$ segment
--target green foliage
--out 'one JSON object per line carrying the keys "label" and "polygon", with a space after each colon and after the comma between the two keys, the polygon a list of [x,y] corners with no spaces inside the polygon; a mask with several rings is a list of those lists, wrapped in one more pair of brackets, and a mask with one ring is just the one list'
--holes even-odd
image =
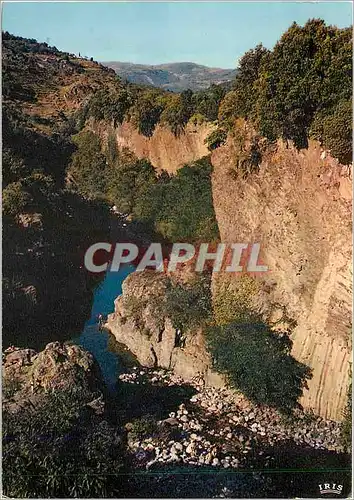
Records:
{"label": "green foliage", "polygon": [[130,112],[132,117],[132,121],[140,133],[148,137],[151,137],[160,118],[163,108],[163,103],[160,92],[153,90],[144,91],[139,93]]}
{"label": "green foliage", "polygon": [[261,135],[273,140],[279,137],[293,141],[297,147],[306,147],[308,137],[311,131],[327,146],[331,148],[341,161],[347,162],[351,155],[351,105],[352,83],[352,57],[351,28],[341,29],[325,25],[324,21],[317,19],[311,19],[302,27],[294,23],[279,40],[271,53],[260,45],[245,54],[240,62],[239,70],[232,91],[228,93],[219,108],[219,119],[224,127],[232,127],[235,119],[241,117],[251,120],[258,129]]}
{"label": "green foliage", "polygon": [[224,129],[220,128],[216,128],[205,140],[205,144],[207,144],[209,151],[211,151],[217,148],[223,144],[225,144],[227,137],[227,133]]}
{"label": "green foliage", "polygon": [[123,488],[119,474],[123,469],[123,455],[121,439],[116,430],[103,420],[93,417],[85,405],[93,396],[74,390],[70,392],[57,392],[47,396],[45,400],[35,408],[25,407],[20,414],[12,414],[5,411],[3,415],[3,483],[4,493],[11,497],[33,498],[112,497],[119,495]]}
{"label": "green foliage", "polygon": [[154,225],[156,231],[169,241],[186,241],[190,242],[203,241],[215,241],[218,237],[218,229],[212,201],[211,178],[212,167],[209,158],[205,157],[178,170],[176,175],[170,177],[163,173],[157,183],[152,185],[141,198],[136,208],[136,218],[150,222]]}
{"label": "green foliage", "polygon": [[166,316],[170,318],[174,327],[183,331],[200,326],[210,318],[212,308],[211,301],[210,275],[205,273],[198,276],[191,282],[186,284],[178,283],[173,284],[167,289],[164,310]]}
{"label": "green foliage", "polygon": [[129,433],[129,439],[136,441],[142,440],[152,436],[156,433],[157,429],[157,421],[153,417],[149,415],[144,416],[136,419],[125,425]]}
{"label": "green foliage", "polygon": [[149,161],[144,159],[140,160],[134,160],[126,164],[124,162],[114,170],[109,187],[109,200],[116,205],[121,212],[126,213],[134,213],[136,206],[141,198],[151,185],[154,185],[156,181],[156,175],[155,170]]}
{"label": "green foliage", "polygon": [[186,91],[181,94],[172,95],[169,99],[161,115],[161,124],[167,125],[175,136],[180,135],[183,131],[190,118],[192,110],[192,91]]}
{"label": "green foliage", "polygon": [[95,134],[89,131],[83,131],[72,138],[77,147],[77,151],[73,154],[71,164],[69,168],[69,173],[70,179],[79,193],[87,199],[104,199],[106,188],[106,180],[107,164],[106,159],[101,151],[101,147],[99,139]]}
{"label": "green foliage", "polygon": [[213,84],[206,90],[197,92],[193,94],[193,113],[191,111],[190,116],[194,113],[201,115],[209,121],[215,121],[218,117],[218,111],[220,103],[226,93],[226,88],[220,85]]}
{"label": "green foliage", "polygon": [[62,187],[64,183],[65,173],[65,169],[68,163],[70,157],[74,150],[74,147],[69,138],[65,136],[57,134],[47,135],[32,129],[31,124],[27,118],[16,107],[6,104],[3,109],[3,141],[4,153],[3,176],[4,185],[10,182],[16,181],[23,177],[28,176],[35,172],[39,172],[52,177],[55,181],[58,187]]}
{"label": "green foliage", "polygon": [[21,385],[20,381],[18,379],[3,377],[2,382],[2,395],[5,400],[13,397],[19,389],[20,389]]}
{"label": "green foliage", "polygon": [[126,114],[133,102],[133,95],[128,90],[122,86],[117,84],[116,88],[112,89],[104,89],[95,93],[83,111],[84,115],[81,119],[81,123],[83,118],[87,119],[90,115],[97,120],[106,120],[110,122],[112,121],[114,126],[122,123]]}
{"label": "green foliage", "polygon": [[350,163],[352,159],[352,150],[351,146],[352,136],[352,105],[350,101],[346,100],[341,100],[331,112],[320,112],[315,115],[310,131],[310,135],[320,140],[331,150],[331,154],[338,158],[340,158],[343,163]]}
{"label": "green foliage", "polygon": [[213,358],[216,369],[227,375],[230,385],[244,393],[251,400],[258,404],[264,404],[273,406],[284,412],[291,412],[298,404],[298,400],[306,383],[306,379],[310,378],[310,369],[305,365],[297,361],[290,355],[291,343],[288,337],[274,334],[267,325],[261,322],[254,322],[248,323],[234,323],[224,326],[210,328],[207,332],[207,342]]}
{"label": "green foliage", "polygon": [[189,122],[191,123],[195,126],[201,125],[207,121],[205,116],[200,113],[195,113],[190,117]]}
{"label": "green foliage", "polygon": [[7,186],[3,190],[2,197],[3,195],[2,203],[2,207],[4,215],[8,215],[13,217],[17,217],[21,213],[22,213],[31,200],[31,196],[24,188],[21,182],[13,182]]}
{"label": "green foliage", "polygon": [[215,279],[215,291],[213,299],[213,317],[216,325],[225,325],[237,321],[243,321],[250,320],[252,315],[252,310],[254,307],[254,300],[259,289],[259,283],[253,278],[245,274],[240,276],[238,280],[232,279],[229,280],[224,276]]}

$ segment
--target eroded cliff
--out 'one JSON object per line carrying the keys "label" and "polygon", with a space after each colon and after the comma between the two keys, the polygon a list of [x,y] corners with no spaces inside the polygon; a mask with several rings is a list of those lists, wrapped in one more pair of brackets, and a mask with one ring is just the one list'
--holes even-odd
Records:
{"label": "eroded cliff", "polygon": [[214,168],[212,184],[214,205],[222,242],[261,242],[262,256],[270,271],[260,278],[262,282],[262,290],[259,295],[259,305],[263,313],[281,316],[285,309],[288,318],[295,320],[297,325],[291,336],[293,343],[292,354],[299,360],[312,368],[313,376],[302,398],[303,405],[326,417],[340,420],[345,403],[349,373],[351,326],[351,169],[341,165],[327,153],[322,151],[318,143],[310,142],[308,149],[299,151],[281,142],[265,153],[257,171],[243,178],[233,174],[238,153],[231,139],[227,144],[216,150],[212,157]]}
{"label": "eroded cliff", "polygon": [[[275,318],[279,322],[284,314],[296,326],[292,331],[292,355],[312,368],[313,374],[301,401],[304,406],[327,418],[341,419],[346,400],[350,366],[351,312],[351,182],[351,167],[341,165],[315,142],[310,140],[308,148],[299,151],[290,144],[279,141],[275,144],[264,146],[258,166],[247,175],[242,175],[238,169],[240,157],[239,145],[234,137],[229,137],[226,144],[213,151],[211,158],[214,169],[212,178],[213,200],[222,242],[261,242],[262,260],[269,266],[269,272],[259,278],[261,285],[256,301],[259,309],[267,318]],[[141,136],[126,123],[116,129],[118,146],[130,148],[138,157],[148,157],[155,166],[173,172],[185,162],[207,153],[204,143],[208,130],[204,125],[199,131],[195,128],[176,138],[169,132],[158,127],[150,139]],[[215,299],[218,292],[215,278],[213,289]],[[165,326],[165,335],[173,337],[173,333]],[[128,346],[133,350],[136,339]],[[247,153],[247,144],[241,154]]]}
{"label": "eroded cliff", "polygon": [[187,125],[183,134],[176,136],[167,128],[157,125],[153,134],[150,138],[139,133],[131,122],[125,121],[114,129],[107,126],[107,122],[93,122],[91,124],[92,130],[99,134],[104,143],[107,140],[108,134],[113,132],[119,149],[127,148],[133,152],[139,159],[148,158],[153,165],[159,170],[165,170],[170,173],[174,173],[186,164],[210,154],[204,141],[215,127],[215,126],[208,122],[197,125],[190,123]]}

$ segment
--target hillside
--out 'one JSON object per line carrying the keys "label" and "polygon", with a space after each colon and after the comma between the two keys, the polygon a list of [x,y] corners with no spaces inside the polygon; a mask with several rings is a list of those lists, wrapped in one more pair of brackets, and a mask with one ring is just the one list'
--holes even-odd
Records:
{"label": "hillside", "polygon": [[[243,56],[230,87],[213,83],[204,90],[172,92],[149,85],[124,81],[113,69],[40,42],[3,33],[3,333],[7,410],[5,415],[4,466],[4,493],[10,497],[147,497],[196,496],[205,490],[208,497],[318,497],[318,485],[330,480],[349,489],[351,432],[350,377],[352,289],[351,243],[352,219],[352,32],[312,18],[303,27],[293,23],[270,51],[259,45]],[[220,243],[260,242],[260,260],[270,268],[267,273],[223,272],[231,255],[227,253],[221,270],[197,272],[191,264],[160,272],[149,271],[112,276],[121,289],[111,289],[110,274],[89,273],[84,264],[85,251],[95,242],[135,242],[139,237],[142,249],[152,241],[161,243],[166,253],[174,242],[210,243],[209,252]],[[92,356],[72,346],[90,331],[85,344],[102,367],[114,357],[112,394],[101,387],[96,394],[71,393],[66,384],[66,368],[80,376],[92,366]],[[159,71],[189,74],[189,62],[186,68],[159,67]]]}
{"label": "hillside", "polygon": [[148,85],[176,92],[180,92],[184,90],[190,89],[194,91],[207,89],[212,84],[218,84],[230,82],[235,78],[236,70],[232,69],[227,69],[213,68],[189,62],[174,63],[155,65],[134,64],[128,62],[110,61],[102,63],[106,66],[113,69],[121,78],[133,83]]}

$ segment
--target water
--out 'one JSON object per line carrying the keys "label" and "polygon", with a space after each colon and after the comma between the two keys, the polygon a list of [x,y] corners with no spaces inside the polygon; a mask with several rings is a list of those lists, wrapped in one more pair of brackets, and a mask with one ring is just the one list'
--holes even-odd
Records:
{"label": "water", "polygon": [[136,269],[128,265],[123,267],[117,272],[107,271],[104,279],[97,287],[94,292],[94,298],[90,318],[85,324],[82,332],[80,336],[72,340],[92,353],[100,366],[104,379],[108,387],[111,391],[115,389],[118,374],[123,370],[118,354],[109,351],[108,347],[109,333],[104,330],[100,330],[98,322],[98,314],[106,316],[114,311],[114,301],[122,292],[122,283],[127,276]]}

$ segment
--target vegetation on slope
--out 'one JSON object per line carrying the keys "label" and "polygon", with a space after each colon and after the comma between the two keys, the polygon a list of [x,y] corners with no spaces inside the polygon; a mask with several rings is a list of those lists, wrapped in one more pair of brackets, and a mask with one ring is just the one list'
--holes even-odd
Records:
{"label": "vegetation on slope", "polygon": [[77,147],[72,159],[68,173],[73,189],[86,198],[94,200],[102,200],[117,207],[120,212],[131,214],[135,221],[141,222],[152,231],[167,241],[213,241],[218,238],[218,230],[212,201],[211,178],[212,167],[209,158],[203,158],[178,170],[176,175],[169,175],[165,172],[158,173],[148,160],[139,160],[128,150],[118,151],[115,142],[109,139],[104,154],[99,139],[90,131],[84,130],[72,138]]}
{"label": "vegetation on slope", "polygon": [[295,23],[285,32],[271,52],[260,45],[246,53],[241,60],[232,91],[226,95],[219,108],[219,124],[227,129],[232,127],[235,119],[242,117],[252,122],[261,135],[271,140],[279,137],[293,141],[297,147],[306,147],[308,137],[313,137],[321,141],[343,162],[351,162],[351,153],[352,119],[351,115],[352,77],[352,28],[341,29],[326,25],[321,19],[309,20],[303,28]]}
{"label": "vegetation on slope", "polygon": [[252,318],[251,322],[239,322],[209,329],[207,333],[207,339],[213,356],[216,369],[226,374],[231,385],[239,390],[255,403],[273,406],[277,407],[280,411],[290,412],[298,406],[298,401],[306,384],[306,379],[311,378],[311,370],[305,365],[297,361],[290,355],[291,343],[287,335],[280,335],[273,333],[269,327],[262,321]]}
{"label": "vegetation on slope", "polygon": [[75,125],[70,116],[70,107],[57,119],[61,101],[43,103],[42,99],[62,82],[69,82],[82,77],[84,70],[78,62],[67,62],[64,54],[51,47],[4,33],[3,38],[3,67],[4,87],[3,124],[3,293],[4,307],[3,324],[4,344],[14,343],[15,337],[17,345],[38,347],[53,339],[53,333],[62,338],[69,335],[68,330],[81,324],[89,309],[90,290],[95,282],[82,268],[82,254],[87,247],[108,231],[108,208],[100,202],[86,199],[67,189],[66,184],[66,169],[75,148],[70,136]]}
{"label": "vegetation on slope", "polygon": [[10,497],[35,498],[109,498],[124,495],[124,489],[120,474],[123,470],[124,450],[121,437],[115,428],[100,416],[94,415],[86,405],[92,400],[92,395],[76,389],[71,391],[57,391],[47,395],[37,408],[28,407],[21,411],[21,416],[5,411],[3,415],[3,475],[4,493]]}

